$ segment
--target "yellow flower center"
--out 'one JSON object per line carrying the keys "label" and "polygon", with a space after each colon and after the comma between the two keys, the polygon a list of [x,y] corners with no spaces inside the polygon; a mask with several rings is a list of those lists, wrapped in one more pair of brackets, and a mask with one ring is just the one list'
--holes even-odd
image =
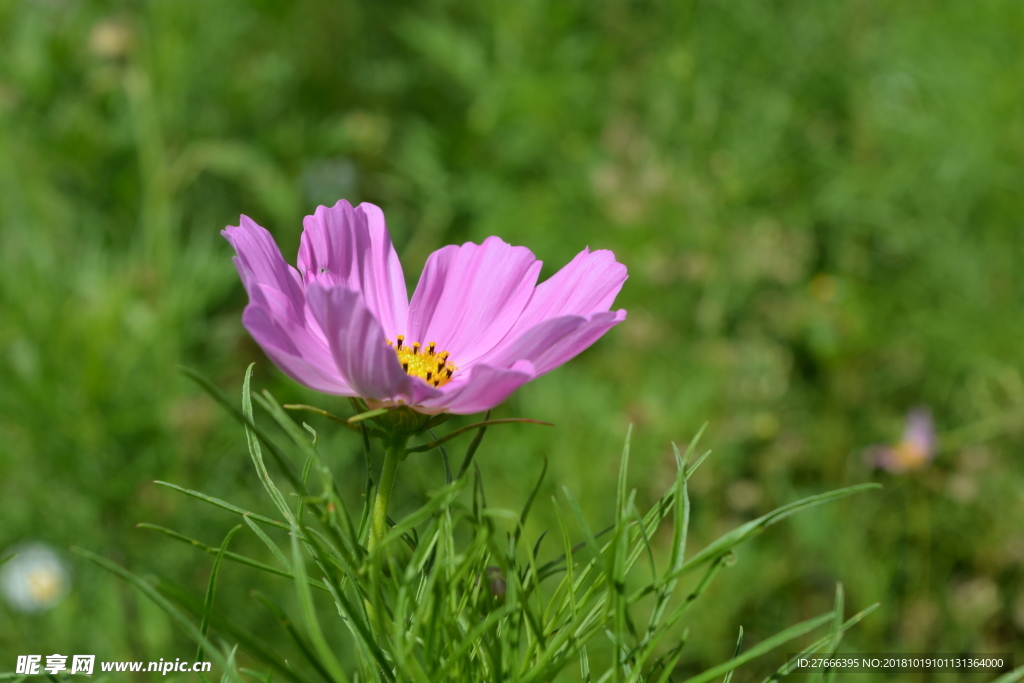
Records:
{"label": "yellow flower center", "polygon": [[397,343],[387,339],[387,344],[393,348],[405,372],[410,375],[420,377],[435,387],[443,386],[451,380],[453,373],[459,369],[448,359],[449,355],[448,351],[436,352],[436,342],[429,342],[424,350],[419,342],[414,342],[410,345],[406,344],[404,335],[397,335]]}
{"label": "yellow flower center", "polygon": [[61,587],[61,583],[60,576],[48,568],[36,568],[28,577],[28,591],[32,598],[38,602],[43,603],[48,603],[54,599],[60,593]]}
{"label": "yellow flower center", "polygon": [[922,448],[919,444],[909,441],[901,441],[895,448],[896,461],[899,467],[904,470],[915,470],[921,468],[928,462],[930,455],[927,449]]}

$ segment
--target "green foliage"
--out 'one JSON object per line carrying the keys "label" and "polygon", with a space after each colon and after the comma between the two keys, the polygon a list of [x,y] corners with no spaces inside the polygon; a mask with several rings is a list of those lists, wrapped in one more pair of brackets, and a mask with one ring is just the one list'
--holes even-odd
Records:
{"label": "green foliage", "polygon": [[[458,477],[430,495],[427,504],[392,526],[377,545],[367,546],[369,529],[363,525],[357,530],[334,484],[332,472],[317,450],[315,430],[304,434],[267,392],[257,399],[307,462],[300,480],[288,475],[297,500],[293,509],[264,466],[263,448],[273,452],[286,472],[292,472],[282,450],[254,423],[249,368],[243,390],[242,410],[231,411],[244,426],[252,460],[281,521],[175,486],[181,492],[241,516],[283,567],[283,571],[226,550],[241,524],[232,528],[217,550],[169,530],[164,533],[216,554],[201,610],[174,591],[155,586],[110,561],[84,550],[76,551],[118,575],[155,602],[198,644],[197,662],[207,653],[235,681],[240,670],[260,680],[395,681],[517,681],[531,683],[560,680],[567,667],[580,660],[586,681],[592,676],[587,647],[606,633],[613,643],[606,672],[597,681],[670,681],[688,636],[679,630],[688,611],[723,567],[735,564],[734,549],[760,531],[790,515],[878,485],[855,486],[795,502],[728,533],[687,560],[685,556],[690,503],[686,484],[706,455],[690,466],[700,433],[681,457],[677,449],[675,483],[643,514],[635,505],[636,490],[627,493],[630,435],[626,439],[618,478],[614,525],[594,535],[571,492],[564,490],[585,542],[574,546],[555,501],[565,552],[542,564],[539,538],[533,549],[520,547],[524,525],[544,478],[542,473],[520,514],[487,506],[479,473],[463,466]],[[227,559],[294,580],[302,629],[297,629],[284,610],[264,595],[255,594],[285,630],[309,667],[299,666],[233,624],[219,633],[225,644],[217,650],[209,638],[215,614],[225,621],[227,609],[214,607],[220,564]],[[686,681],[705,683],[828,623],[832,630],[802,652],[835,651],[845,631],[873,608],[844,622],[841,585],[833,611],[793,626],[742,652],[742,631],[732,658]],[[648,541],[670,517],[673,541],[669,563],[660,572]],[[345,646],[330,643],[322,615],[336,611],[349,636]],[[678,582],[702,566],[704,570],[687,596],[668,611]],[[282,549],[259,525],[289,529],[290,548]],[[169,598],[202,617],[198,629]],[[228,401],[213,385],[190,372],[223,405]],[[239,643],[256,668],[236,666]],[[647,610],[646,629],[637,629],[636,615]],[[638,566],[645,555],[649,560],[649,579]],[[319,477],[319,492],[308,480],[314,470]],[[480,439],[473,440],[466,459],[472,458]],[[501,521],[513,524],[513,532],[501,532]],[[362,518],[368,515],[372,499],[365,498]],[[326,600],[316,600],[312,588],[317,587]]]}

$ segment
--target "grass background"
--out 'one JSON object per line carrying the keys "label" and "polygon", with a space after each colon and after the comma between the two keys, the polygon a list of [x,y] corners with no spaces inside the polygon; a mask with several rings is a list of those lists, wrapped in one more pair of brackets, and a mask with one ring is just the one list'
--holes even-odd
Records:
{"label": "grass background", "polygon": [[[490,436],[479,456],[492,504],[519,509],[547,456],[546,496],[570,486],[597,527],[611,519],[610,498],[626,425],[634,424],[632,482],[649,502],[671,481],[671,440],[686,442],[705,420],[711,422],[703,443],[716,452],[693,481],[695,544],[797,497],[863,481],[880,480],[886,487],[779,526],[745,549],[692,616],[687,672],[729,657],[740,623],[750,644],[830,606],[835,580],[843,580],[851,613],[879,599],[883,607],[846,638],[851,652],[1013,652],[1024,662],[1024,475],[1024,184],[1024,5],[1007,0],[965,3],[568,1],[359,3],[355,2],[0,0],[0,426],[0,548],[28,539],[86,547],[142,573],[161,574],[201,594],[210,560],[189,548],[133,527],[139,520],[164,524],[216,546],[234,520],[150,483],[161,478],[266,512],[240,431],[175,370],[176,363],[198,368],[234,394],[248,362],[279,400],[345,408],[290,383],[266,360],[239,324],[245,297],[219,231],[245,213],[273,232],[288,259],[296,252],[303,216],[342,197],[381,205],[412,287],[428,253],[442,245],[495,235],[536,252],[549,276],[584,246],[612,249],[631,273],[618,301],[630,317],[579,359],[520,390],[497,414],[550,419],[557,429],[515,425]],[[100,659],[172,659],[194,651],[160,614],[111,576],[71,558],[76,577],[70,597],[49,613],[25,617],[0,606],[0,668],[11,669],[18,653],[96,653]],[[908,408],[930,406],[940,433],[940,454],[929,468],[900,476],[872,472],[861,458],[865,446],[897,440]],[[274,639],[273,620],[247,597],[248,588],[289,593],[289,587],[229,565],[221,606]],[[410,509],[444,478],[437,457],[426,454],[402,466],[395,500]],[[363,475],[356,441],[318,421],[325,449],[356,497]],[[539,505],[528,537],[552,527],[551,505]],[[748,681],[771,668],[765,661],[739,677]],[[263,551],[246,530],[237,547]]]}

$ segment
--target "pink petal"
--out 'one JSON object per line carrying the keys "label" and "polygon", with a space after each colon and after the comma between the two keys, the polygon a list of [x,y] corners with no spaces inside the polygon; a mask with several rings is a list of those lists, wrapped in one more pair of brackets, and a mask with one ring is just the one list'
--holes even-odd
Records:
{"label": "pink petal", "polygon": [[383,329],[386,336],[392,339],[405,332],[408,309],[408,296],[401,266],[390,239],[381,210],[375,205],[364,203],[354,208],[346,201],[340,200],[333,208],[319,206],[314,215],[305,217],[298,256],[298,267],[307,286],[314,282],[327,286],[338,285],[361,294],[364,304]]}
{"label": "pink petal", "polygon": [[566,362],[588,348],[612,327],[626,318],[626,310],[598,312],[589,316],[564,316],[544,321],[516,338],[507,338],[498,348],[482,357],[479,362],[500,367],[506,367],[517,361],[524,359],[531,361],[538,376],[543,374]]}
{"label": "pink petal", "polygon": [[344,380],[334,367],[334,363],[329,353],[324,349],[325,358],[312,357],[308,350],[304,352],[294,342],[302,337],[296,334],[294,329],[286,330],[261,306],[250,304],[243,313],[243,324],[273,363],[287,375],[298,383],[318,391],[330,394],[352,396],[359,395]]}
{"label": "pink petal", "polygon": [[481,412],[494,407],[505,401],[512,392],[536,376],[532,365],[529,361],[524,360],[514,363],[511,368],[497,368],[486,365],[475,365],[465,377],[446,385],[443,395],[421,401],[423,407],[440,409],[455,414],[471,414]]}
{"label": "pink petal", "polygon": [[233,260],[247,291],[252,297],[254,285],[259,284],[269,286],[283,293],[290,301],[293,315],[301,319],[304,305],[304,297],[300,278],[297,271],[285,263],[280,251],[269,232],[244,215],[240,219],[240,226],[231,226],[221,232],[235,250],[238,256]]}
{"label": "pink petal", "polygon": [[935,429],[930,410],[926,408],[915,408],[909,412],[903,434],[902,441],[909,444],[927,454],[930,460],[936,445],[936,438]]}
{"label": "pink petal", "polygon": [[542,264],[525,247],[513,247],[496,237],[489,237],[480,245],[470,243],[442,248],[430,255],[410,304],[408,338],[425,344],[434,340],[441,348],[450,351],[453,362],[461,366],[470,363],[495,346],[516,323],[530,298]]}
{"label": "pink petal", "polygon": [[249,295],[250,303],[243,316],[243,322],[254,338],[271,360],[293,379],[316,390],[334,394],[351,395],[352,391],[338,373],[326,344],[307,323],[305,312],[305,297],[298,272],[286,264],[270,233],[243,215],[239,226],[226,228],[222,233],[237,252],[234,262]]}
{"label": "pink petal", "polygon": [[613,252],[606,250],[590,251],[587,247],[569,263],[537,287],[530,301],[517,322],[512,334],[521,334],[543,321],[562,316],[587,316],[593,313],[608,311],[628,276],[626,267],[616,261]]}
{"label": "pink petal", "polygon": [[417,404],[428,398],[441,395],[440,391],[427,385],[425,381],[407,375],[402,368],[393,349],[387,345],[381,326],[364,303],[359,293],[339,286],[326,288],[314,282],[307,290],[307,298],[312,312],[325,334],[339,373],[358,394],[366,399],[403,401],[408,404]]}

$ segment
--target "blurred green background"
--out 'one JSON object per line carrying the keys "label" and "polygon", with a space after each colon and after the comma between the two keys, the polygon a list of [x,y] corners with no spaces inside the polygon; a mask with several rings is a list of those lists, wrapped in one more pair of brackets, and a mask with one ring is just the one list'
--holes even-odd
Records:
{"label": "blurred green background", "polygon": [[[749,645],[830,607],[835,581],[844,581],[850,612],[881,600],[882,608],[847,636],[850,652],[1014,653],[1024,665],[1024,376],[1024,4],[1010,0],[959,2],[566,1],[361,3],[344,0],[0,1],[0,549],[25,540],[86,547],[144,574],[159,574],[201,595],[211,560],[199,552],[133,525],[141,520],[169,526],[216,546],[236,519],[150,483],[161,478],[267,512],[240,430],[175,369],[178,363],[199,369],[235,396],[247,363],[258,362],[256,382],[284,402],[311,402],[343,413],[346,403],[298,388],[270,365],[240,325],[246,299],[219,231],[245,213],[273,232],[287,259],[294,260],[303,216],[342,197],[381,205],[412,288],[427,254],[442,245],[496,235],[534,250],[550,275],[584,246],[612,249],[631,274],[617,302],[630,318],[575,361],[522,389],[497,413],[552,420],[556,429],[523,425],[494,430],[479,456],[491,504],[519,509],[547,456],[551,466],[528,538],[553,525],[549,497],[568,485],[598,528],[604,524],[626,426],[634,424],[632,481],[645,505],[662,492],[674,470],[670,441],[685,442],[708,420],[703,445],[715,452],[692,481],[695,547],[747,519],[805,495],[875,479],[886,488],[786,522],[747,546],[693,614],[686,672],[728,658],[741,623]],[[0,669],[12,670],[18,653],[96,653],[100,659],[185,658],[195,651],[161,614],[120,581],[70,554],[75,579],[69,596],[51,612],[26,616],[0,604]],[[869,469],[863,449],[899,439],[907,409],[920,405],[933,410],[941,445],[931,466],[898,476]],[[289,583],[227,565],[221,607],[272,640],[280,634],[247,590],[289,595]],[[413,507],[444,479],[435,453],[410,460],[400,472],[395,515]],[[358,443],[325,422],[314,423],[357,509],[362,470]],[[233,546],[266,559],[266,550],[246,529]],[[746,681],[767,673],[774,661],[763,660],[737,676]]]}

